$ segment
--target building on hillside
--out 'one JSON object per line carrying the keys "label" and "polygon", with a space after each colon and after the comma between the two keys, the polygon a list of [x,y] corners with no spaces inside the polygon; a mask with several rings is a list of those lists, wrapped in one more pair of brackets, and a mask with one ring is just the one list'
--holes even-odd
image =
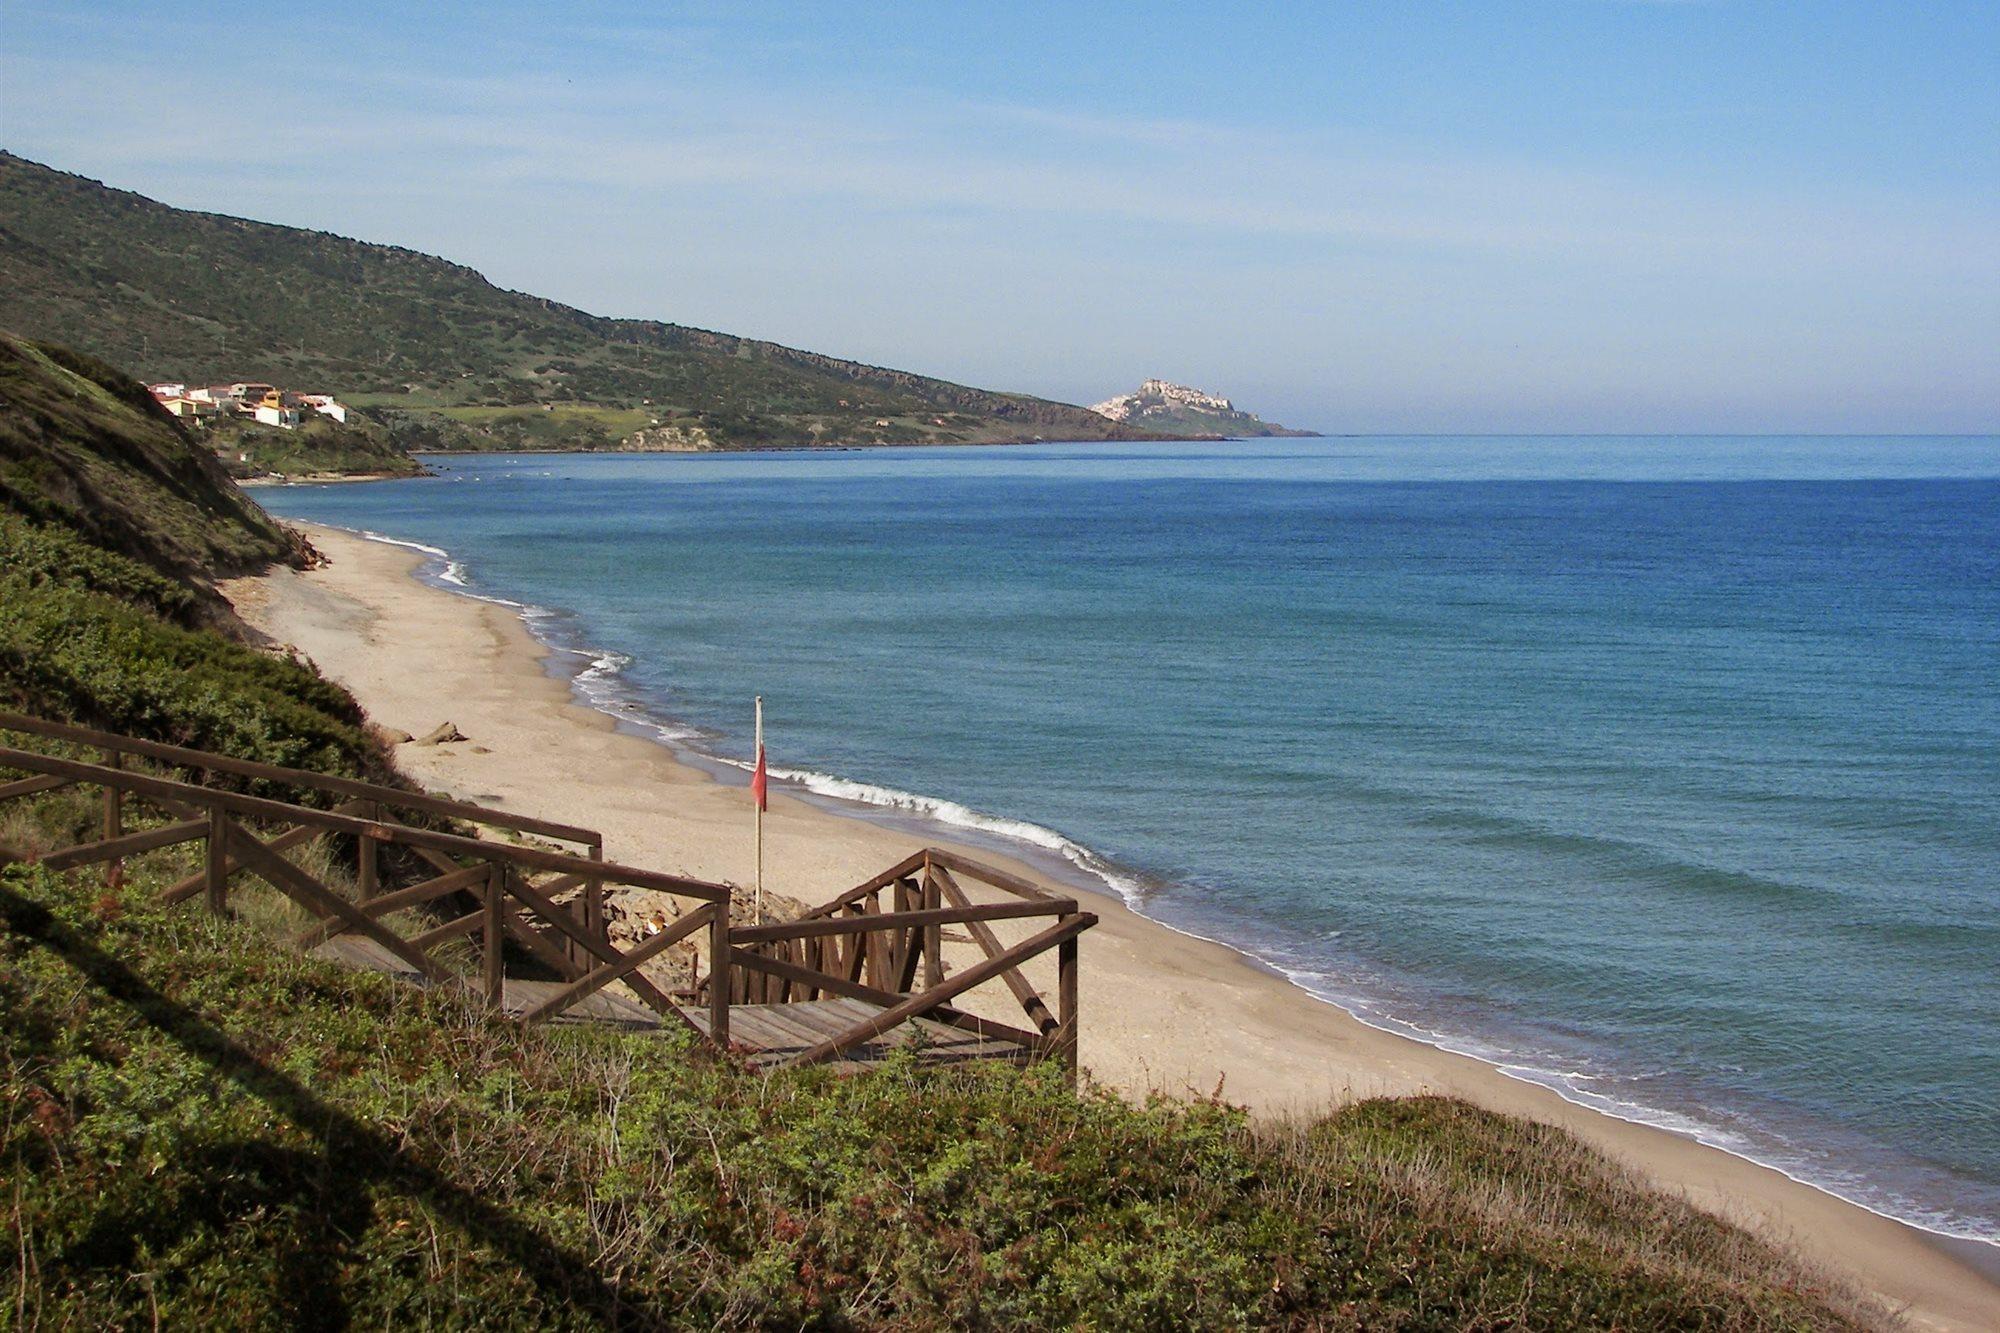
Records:
{"label": "building on hillside", "polygon": [[336,401],[332,396],[323,394],[304,394],[300,396],[302,404],[342,424],[346,424],[348,411],[346,406]]}
{"label": "building on hillside", "polygon": [[177,418],[198,425],[209,425],[219,416],[220,410],[216,404],[195,399],[189,396],[178,395],[160,399],[161,406]]}
{"label": "building on hillside", "polygon": [[175,416],[202,425],[226,412],[283,429],[294,429],[307,408],[344,424],[347,420],[348,408],[329,395],[286,391],[265,382],[242,381],[189,387],[185,383],[165,382],[147,385],[154,397]]}

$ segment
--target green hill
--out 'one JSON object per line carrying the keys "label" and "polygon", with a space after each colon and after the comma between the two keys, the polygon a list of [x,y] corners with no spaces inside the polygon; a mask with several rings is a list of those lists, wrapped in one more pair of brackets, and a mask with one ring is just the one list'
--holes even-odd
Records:
{"label": "green hill", "polygon": [[[847,1078],[816,1068],[758,1076],[667,1036],[578,1028],[525,1030],[451,988],[422,989],[299,955],[287,943],[305,924],[278,896],[239,887],[228,921],[159,904],[160,891],[197,866],[187,845],[129,857],[118,888],[86,869],[65,876],[17,859],[92,838],[104,815],[97,790],[69,787],[0,804],[0,1180],[7,1230],[0,1327],[227,1327],[813,1328],[1844,1329],[1879,1326],[1851,1295],[1741,1232],[1643,1185],[1563,1133],[1437,1098],[1366,1102],[1284,1127],[1257,1127],[1231,1107],[1074,1093],[1056,1068],[921,1071],[905,1061]],[[292,767],[397,780],[353,698],[305,664],[250,642],[207,582],[221,572],[310,558],[123,376],[59,348],[0,342],[0,705]],[[384,862],[384,888],[435,873]],[[347,870],[324,853],[315,871],[340,884]]]}
{"label": "green hill", "polygon": [[148,378],[193,382],[261,380],[296,389],[332,392],[378,409],[521,408],[544,415],[534,431],[510,425],[504,412],[416,421],[388,416],[410,441],[428,447],[601,447],[629,439],[640,448],[737,447],[779,444],[961,442],[1141,438],[1085,409],[1023,395],[996,393],[763,342],[661,322],[602,318],[549,300],[497,288],[469,268],[405,249],[173,207],[0,152],[0,325],[90,351]]}

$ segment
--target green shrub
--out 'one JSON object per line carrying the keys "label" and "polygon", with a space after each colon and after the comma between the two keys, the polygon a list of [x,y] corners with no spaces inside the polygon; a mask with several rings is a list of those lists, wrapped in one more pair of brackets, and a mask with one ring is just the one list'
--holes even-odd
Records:
{"label": "green shrub", "polygon": [[379,767],[352,699],[303,662],[264,653],[211,631],[178,626],[88,587],[49,581],[10,566],[0,568],[0,702],[10,709],[272,764],[354,775]]}
{"label": "green shrub", "polygon": [[130,559],[102,550],[63,529],[33,523],[0,511],[0,577],[23,581],[29,588],[59,586],[95,592],[139,607],[172,622],[192,623],[199,609],[199,600],[190,588]]}

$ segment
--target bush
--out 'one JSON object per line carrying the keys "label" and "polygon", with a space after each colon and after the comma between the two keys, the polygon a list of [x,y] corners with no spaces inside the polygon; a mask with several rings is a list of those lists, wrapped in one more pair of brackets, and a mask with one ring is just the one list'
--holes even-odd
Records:
{"label": "bush", "polygon": [[386,763],[362,730],[362,711],[345,691],[326,680],[308,663],[264,652],[219,632],[189,624],[197,604],[192,591],[127,558],[100,550],[58,530],[0,516],[0,707],[261,762],[355,776],[386,776]]}

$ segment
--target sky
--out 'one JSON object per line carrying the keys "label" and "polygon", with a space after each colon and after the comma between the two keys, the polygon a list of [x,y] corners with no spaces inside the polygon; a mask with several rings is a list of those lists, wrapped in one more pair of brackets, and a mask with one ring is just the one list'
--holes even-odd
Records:
{"label": "sky", "polygon": [[2000,5],[1664,0],[1342,4],[543,4],[137,4],[0,2],[0,145],[31,158],[177,204],[397,244],[466,262],[497,283],[610,315],[667,319],[1000,388],[1089,403],[1160,375],[1221,393],[1269,418],[1332,432],[2000,432]]}

